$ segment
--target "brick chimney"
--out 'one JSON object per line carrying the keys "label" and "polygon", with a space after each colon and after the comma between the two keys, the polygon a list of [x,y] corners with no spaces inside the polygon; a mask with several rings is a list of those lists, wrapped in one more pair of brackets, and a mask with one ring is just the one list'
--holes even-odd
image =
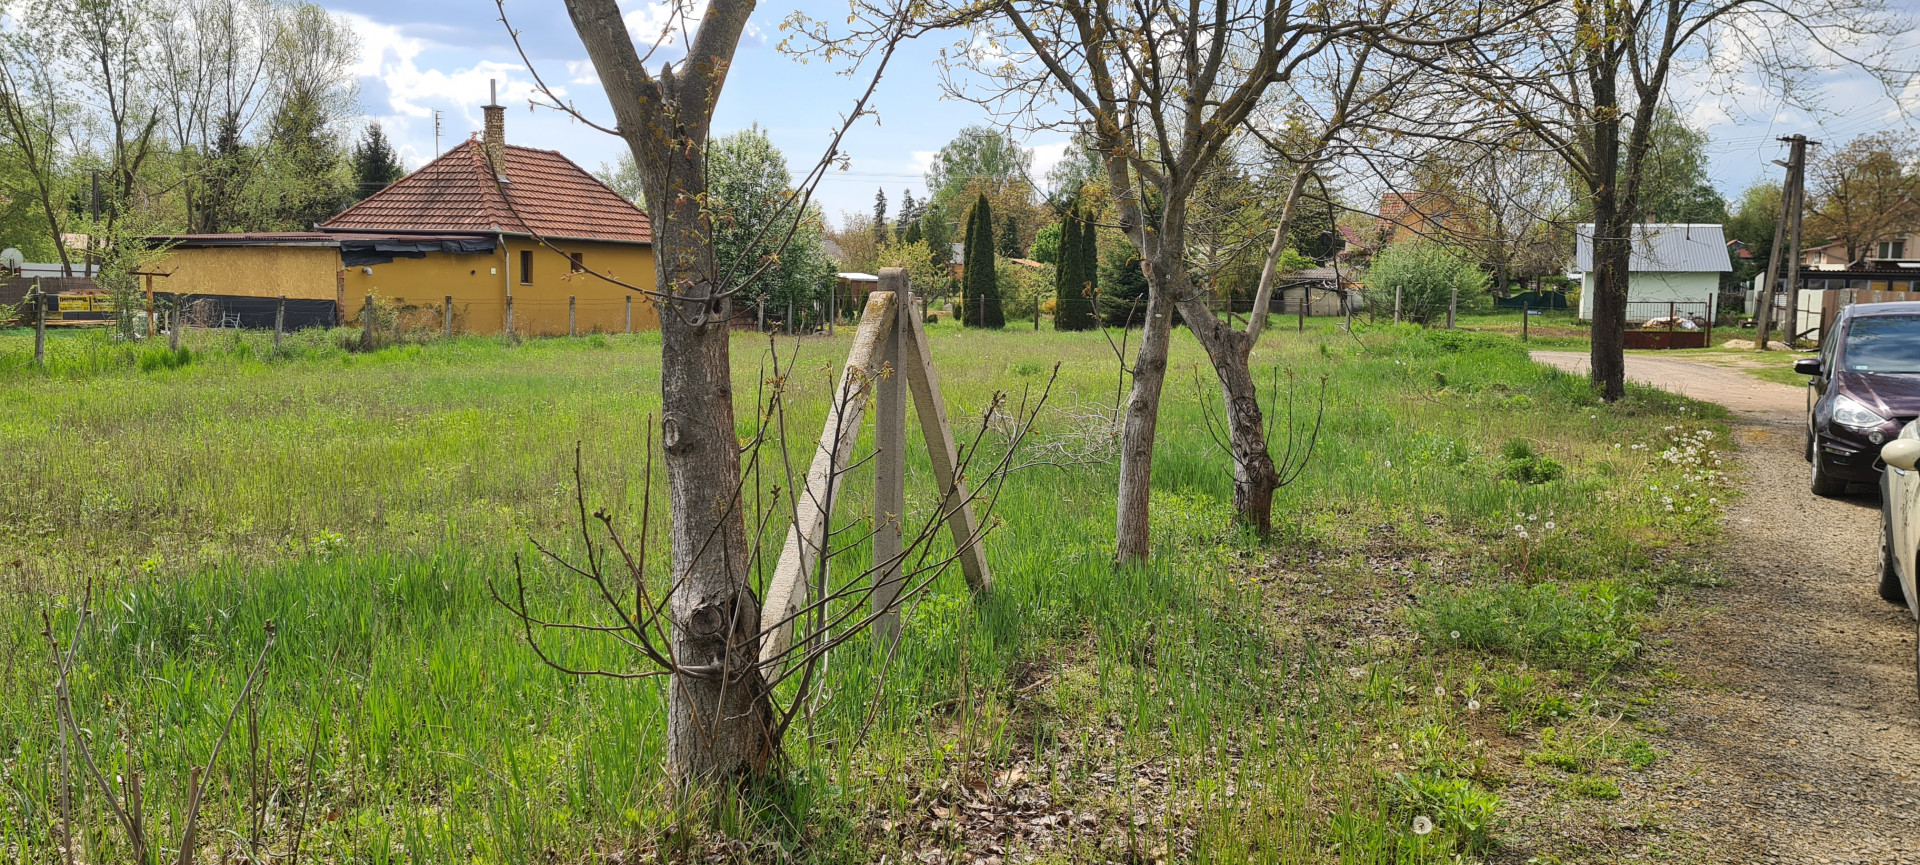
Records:
{"label": "brick chimney", "polygon": [[505,160],[504,106],[498,104],[497,95],[497,82],[490,79],[490,103],[483,107],[485,122],[483,144],[489,164],[501,182],[508,182]]}

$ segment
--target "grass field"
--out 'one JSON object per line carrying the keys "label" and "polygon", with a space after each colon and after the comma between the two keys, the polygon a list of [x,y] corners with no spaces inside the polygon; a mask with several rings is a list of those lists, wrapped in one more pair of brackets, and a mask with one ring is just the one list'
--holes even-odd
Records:
{"label": "grass field", "polygon": [[[579,444],[591,501],[636,524],[647,426],[658,403],[658,338],[648,335],[507,342],[473,337],[352,354],[326,333],[304,334],[277,357],[259,334],[194,334],[187,354],[159,360],[84,334],[58,339],[50,376],[0,363],[0,543],[1,860],[59,862],[61,766],[42,613],[66,643],[86,584],[98,619],[80,649],[72,701],[107,776],[143,765],[152,834],[173,845],[191,765],[206,759],[271,619],[279,628],[258,700],[215,765],[198,841],[202,861],[246,861],[249,849],[325,862],[587,862],[654,856],[735,861],[969,861],[978,854],[1024,860],[1443,862],[1538,844],[1520,825],[1588,819],[1620,794],[1614,780],[1657,759],[1631,725],[1658,676],[1642,661],[1643,633],[1672,587],[1712,577],[1688,563],[1719,509],[1717,410],[1650,390],[1601,406],[1582,382],[1527,361],[1519,342],[1497,335],[1364,326],[1351,335],[1317,322],[1305,335],[1270,331],[1255,358],[1296,400],[1295,430],[1310,429],[1320,380],[1326,378],[1325,421],[1308,467],[1276,500],[1276,536],[1264,544],[1232,528],[1226,460],[1205,431],[1203,409],[1219,401],[1199,349],[1178,333],[1156,455],[1153,565],[1112,569],[1114,465],[1024,469],[1006,482],[987,547],[998,587],[977,605],[953,574],[907,611],[903,649],[882,685],[872,649],[857,640],[832,660],[817,708],[795,725],[776,781],[697,805],[662,783],[663,693],[658,683],[573,679],[539,663],[487,590],[534,541],[570,548],[573,450]],[[974,424],[995,391],[1036,388],[1058,361],[1055,408],[1112,403],[1117,364],[1100,334],[967,333],[943,324],[931,332],[955,425]],[[801,341],[786,430],[802,448],[815,437],[848,336]],[[124,844],[96,790],[73,806],[82,862],[124,861]],[[745,334],[735,342],[737,392],[745,399],[765,376],[765,340]],[[588,602],[537,565],[531,591],[549,609],[585,611]],[[569,660],[625,669],[637,662],[582,638],[560,643]],[[1033,442],[1069,437],[1085,412],[1043,411]],[[1551,789],[1552,813],[1515,814],[1505,802],[1516,789]],[[925,510],[932,485],[923,454],[910,461],[909,506]],[[0,359],[19,357],[18,333],[0,336]]]}

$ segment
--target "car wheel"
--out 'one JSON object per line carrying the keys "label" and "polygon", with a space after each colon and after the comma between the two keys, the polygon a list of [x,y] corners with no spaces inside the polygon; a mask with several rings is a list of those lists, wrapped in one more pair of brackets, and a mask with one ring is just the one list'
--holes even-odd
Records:
{"label": "car wheel", "polygon": [[1810,488],[1812,493],[1817,496],[1830,498],[1842,495],[1846,490],[1846,482],[1832,477],[1823,469],[1823,461],[1816,453],[1811,460],[1811,479]]}
{"label": "car wheel", "polygon": [[1880,549],[1880,577],[1879,594],[1882,599],[1890,603],[1905,605],[1906,600],[1898,575],[1890,543],[1890,532],[1883,518],[1883,528]]}

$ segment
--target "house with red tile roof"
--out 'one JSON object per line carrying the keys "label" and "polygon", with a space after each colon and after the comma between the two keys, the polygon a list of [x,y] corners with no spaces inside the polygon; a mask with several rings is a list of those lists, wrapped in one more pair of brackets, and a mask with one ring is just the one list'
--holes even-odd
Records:
{"label": "house with red tile roof", "polygon": [[[505,139],[503,106],[487,105],[485,131],[307,232],[154,238],[170,247],[165,291],[209,299],[286,296],[293,300],[333,300],[336,322],[354,323],[369,295],[390,308],[423,312],[419,317],[441,327],[450,310],[457,330],[476,333],[556,334],[623,331],[657,328],[657,314],[647,295],[656,280],[648,214],[559,152],[508,145]],[[235,307],[258,306],[235,300]]]}

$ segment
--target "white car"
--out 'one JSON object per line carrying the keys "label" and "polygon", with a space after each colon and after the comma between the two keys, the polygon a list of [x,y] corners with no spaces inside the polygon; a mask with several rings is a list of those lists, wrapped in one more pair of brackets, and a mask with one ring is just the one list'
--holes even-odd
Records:
{"label": "white car", "polygon": [[1906,424],[1896,438],[1882,447],[1879,458],[1887,468],[1881,475],[1882,520],[1879,594],[1886,601],[1904,605],[1916,618],[1916,686],[1920,689],[1920,591],[1916,591],[1916,558],[1920,551],[1920,468],[1920,420]]}

